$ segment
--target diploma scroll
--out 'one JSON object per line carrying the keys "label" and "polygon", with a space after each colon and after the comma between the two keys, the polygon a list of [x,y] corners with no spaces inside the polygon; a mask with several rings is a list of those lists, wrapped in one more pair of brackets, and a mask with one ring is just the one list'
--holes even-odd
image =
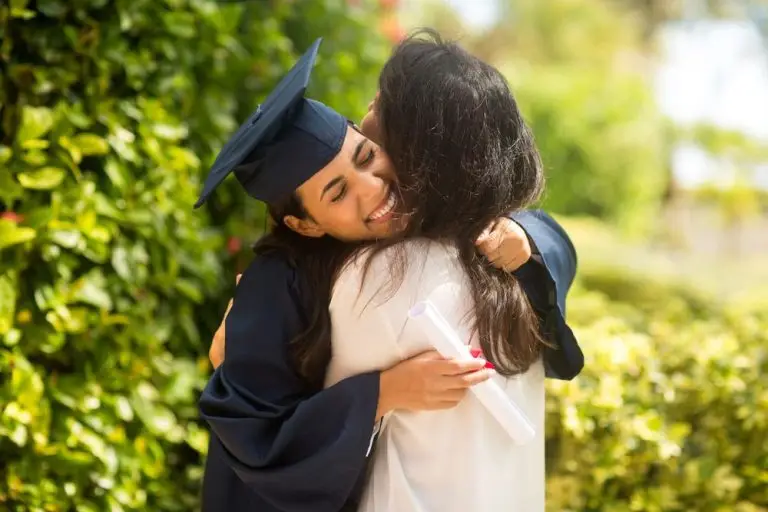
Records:
{"label": "diploma scroll", "polygon": [[[534,427],[517,405],[509,399],[498,384],[491,379],[469,388],[488,411],[500,424],[516,444],[522,445],[532,440],[535,435]],[[427,300],[418,303],[409,310],[409,318],[416,323],[435,349],[445,358],[473,359],[468,348],[431,302]]]}

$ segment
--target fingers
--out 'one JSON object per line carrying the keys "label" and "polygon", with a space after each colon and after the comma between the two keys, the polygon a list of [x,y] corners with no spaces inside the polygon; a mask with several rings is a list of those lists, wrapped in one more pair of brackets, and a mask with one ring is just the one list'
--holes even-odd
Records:
{"label": "fingers", "polygon": [[509,272],[519,269],[529,258],[524,254],[513,257],[506,257],[498,252],[496,252],[492,257],[488,258],[489,262],[493,267]]}
{"label": "fingers", "polygon": [[464,375],[464,374],[482,369],[486,363],[485,359],[477,358],[464,360],[454,359],[438,361],[434,363],[442,375],[449,376]]}
{"label": "fingers", "polygon": [[443,384],[445,392],[449,392],[459,390],[464,390],[485,381],[489,379],[491,375],[491,371],[486,369],[482,369],[455,376],[446,376],[442,384]]}
{"label": "fingers", "polygon": [[480,235],[475,242],[476,245],[481,252],[491,252],[497,249],[503,240],[506,232],[502,225],[496,221],[494,221]]}
{"label": "fingers", "polygon": [[242,274],[237,274],[236,277],[236,285],[238,285],[242,276]]}
{"label": "fingers", "polygon": [[465,388],[467,388],[488,380],[491,376],[491,370],[483,369],[478,371],[474,371],[461,376],[458,378],[461,385]]}
{"label": "fingers", "polygon": [[493,226],[486,229],[476,242],[477,249],[494,267],[510,272],[518,269],[531,258],[531,248],[527,236],[522,228],[511,219],[498,219]]}

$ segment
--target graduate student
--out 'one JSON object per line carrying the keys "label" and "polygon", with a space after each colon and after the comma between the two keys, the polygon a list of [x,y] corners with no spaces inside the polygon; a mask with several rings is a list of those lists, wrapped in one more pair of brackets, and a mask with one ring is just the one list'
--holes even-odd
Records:
{"label": "graduate student", "polygon": [[[201,199],[205,199],[231,170],[251,196],[267,202],[277,223],[273,234],[258,247],[256,259],[243,275],[227,320],[226,360],[215,372],[200,401],[201,412],[213,429],[203,496],[205,510],[341,510],[352,499],[364,467],[375,419],[392,409],[428,409],[454,405],[468,385],[487,377],[474,366],[430,359],[400,363],[388,371],[374,371],[351,377],[320,392],[331,346],[317,341],[328,340],[330,323],[319,320],[318,298],[324,297],[326,316],[334,263],[343,262],[359,240],[386,237],[399,229],[398,199],[396,180],[385,154],[330,108],[302,97],[317,48],[316,44],[223,149],[212,171]],[[395,371],[410,363],[423,374],[434,374],[432,395],[442,398],[430,403],[403,392],[386,393],[397,380]]]}

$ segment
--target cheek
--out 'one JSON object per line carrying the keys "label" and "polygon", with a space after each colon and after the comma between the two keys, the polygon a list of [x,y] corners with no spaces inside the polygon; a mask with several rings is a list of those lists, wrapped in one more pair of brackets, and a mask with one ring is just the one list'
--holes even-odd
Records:
{"label": "cheek", "polygon": [[345,238],[353,235],[353,233],[359,231],[362,222],[358,210],[353,200],[349,199],[330,207],[324,207],[318,211],[314,218],[323,229],[332,234]]}

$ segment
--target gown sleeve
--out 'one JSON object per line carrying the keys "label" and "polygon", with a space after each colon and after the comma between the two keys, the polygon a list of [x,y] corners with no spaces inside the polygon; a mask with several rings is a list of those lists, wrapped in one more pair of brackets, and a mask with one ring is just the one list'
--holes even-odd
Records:
{"label": "gown sleeve", "polygon": [[285,262],[277,258],[258,257],[244,273],[238,286],[232,308],[226,320],[225,361],[213,374],[199,401],[200,411],[223,447],[223,457],[241,480],[266,503],[276,510],[286,511],[337,512],[349,497],[366,463],[366,456],[375,422],[379,388],[379,372],[371,372],[348,378],[322,391],[312,393],[290,366],[288,343],[305,326],[293,269]]}
{"label": "gown sleeve", "polygon": [[574,279],[577,265],[577,255],[572,242],[565,231],[552,217],[540,210],[516,212],[509,217],[519,224],[525,231],[542,260],[541,265],[532,259],[515,272],[540,317],[544,334],[554,346],[545,348],[544,357],[547,377],[563,380],[572,380],[581,372],[584,364],[584,357],[575,335],[565,321],[566,316],[566,296]]}

